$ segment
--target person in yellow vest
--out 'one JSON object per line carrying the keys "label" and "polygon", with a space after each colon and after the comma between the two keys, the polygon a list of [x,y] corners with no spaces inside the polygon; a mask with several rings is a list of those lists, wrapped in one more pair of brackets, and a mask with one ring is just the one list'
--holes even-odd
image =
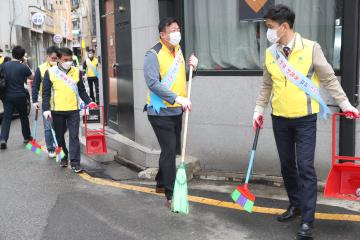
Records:
{"label": "person in yellow vest", "polygon": [[317,198],[317,179],[314,164],[314,156],[316,140],[316,129],[317,115],[324,117],[330,112],[319,93],[320,84],[325,88],[339,106],[343,112],[350,112],[354,118],[359,115],[359,111],[351,105],[331,67],[324,55],[319,44],[304,38],[293,29],[295,14],[289,7],[281,4],[272,6],[265,16],[267,29],[267,38],[273,45],[266,50],[264,72],[260,93],[257,99],[253,117],[254,128],[262,126],[263,112],[271,98],[273,130],[281,165],[281,171],[290,204],[287,210],[276,219],[280,222],[290,221],[301,216],[301,223],[297,235],[298,239],[312,239],[314,218]]}
{"label": "person in yellow vest", "polygon": [[[86,77],[88,82],[90,93],[90,98],[95,102],[99,103],[99,88],[98,69],[97,71],[98,64],[98,60],[94,55],[95,51],[93,50],[89,50],[88,54],[88,58],[86,60],[83,64],[83,70],[86,71]],[[94,85],[95,87],[95,92],[96,96],[94,96]]]}
{"label": "person in yellow vest", "polygon": [[79,62],[78,57],[74,54],[72,58],[73,60],[73,66],[78,67],[79,67]]}
{"label": "person in yellow vest", "polygon": [[[156,177],[156,192],[165,194],[167,200],[166,205],[170,208],[176,172],[176,166],[175,162],[177,153],[180,154],[180,147],[183,111],[187,109],[191,110],[191,102],[186,96],[186,75],[185,62],[179,45],[181,38],[179,21],[174,18],[168,17],[161,20],[159,24],[160,41],[146,53],[144,63],[144,77],[149,90],[147,102],[144,109],[148,114],[148,119],[154,131],[159,143],[161,150],[159,161],[159,170]],[[189,59],[189,64],[196,70],[198,60],[193,54]]]}
{"label": "person in yellow vest", "polygon": [[0,49],[0,63],[1,65],[4,61],[3,51],[4,50]]}
{"label": "person in yellow vest", "polygon": [[[56,46],[52,46],[48,48],[47,48],[46,52],[47,54],[47,58],[45,62],[43,64],[39,65],[35,72],[35,75],[34,80],[32,86],[32,95],[33,107],[38,110],[40,110],[39,97],[39,93],[41,96],[42,88],[42,82],[46,71],[53,66],[57,65],[58,58],[58,56],[57,58],[59,48]],[[53,138],[51,131],[51,127],[49,121],[48,121],[44,118],[43,117],[44,132],[45,140],[49,158],[53,158],[56,156]]]}
{"label": "person in yellow vest", "polygon": [[[79,132],[80,116],[79,111],[80,99],[86,103],[89,108],[96,108],[97,107],[96,103],[92,102],[87,94],[83,83],[81,74],[79,69],[73,66],[72,57],[72,51],[68,48],[60,48],[58,55],[59,60],[57,64],[46,71],[43,80],[43,90],[42,95],[43,101],[42,105],[45,119],[53,121],[53,125],[56,135],[56,139],[59,146],[63,149],[65,156],[60,163],[60,167],[67,167],[68,163],[68,157],[70,157],[71,167],[75,173],[79,173],[83,171],[80,165],[80,151]],[[69,130],[69,152],[67,148],[64,136],[67,129]]]}

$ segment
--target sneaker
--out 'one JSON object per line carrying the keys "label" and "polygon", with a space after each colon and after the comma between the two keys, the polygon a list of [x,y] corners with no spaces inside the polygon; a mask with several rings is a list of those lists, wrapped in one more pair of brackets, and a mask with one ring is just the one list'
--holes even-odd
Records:
{"label": "sneaker", "polygon": [[1,140],[0,145],[0,149],[7,149],[7,144],[5,140]]}
{"label": "sneaker", "polygon": [[76,173],[80,173],[84,171],[83,170],[80,165],[74,165],[76,166],[72,166],[72,170]]}
{"label": "sneaker", "polygon": [[51,158],[55,158],[56,157],[56,153],[55,150],[49,150],[48,153],[48,157]]}
{"label": "sneaker", "polygon": [[34,139],[31,137],[27,138],[29,139],[24,139],[23,143],[26,144],[27,144]]}
{"label": "sneaker", "polygon": [[64,168],[68,166],[68,159],[66,158],[62,158],[64,159],[61,159],[60,163],[60,167],[63,167]]}

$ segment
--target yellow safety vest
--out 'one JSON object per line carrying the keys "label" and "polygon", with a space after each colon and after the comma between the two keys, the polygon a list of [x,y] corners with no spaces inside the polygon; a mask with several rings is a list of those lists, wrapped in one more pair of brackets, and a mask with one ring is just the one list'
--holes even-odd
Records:
{"label": "yellow safety vest", "polygon": [[[96,75],[93,71],[91,67],[87,66],[86,71],[86,76],[89,77],[96,77]],[[98,59],[94,57],[92,60],[89,59],[91,63],[91,65],[95,68],[93,69],[97,69],[98,61]],[[88,61],[86,61],[86,64],[88,64]]]}
{"label": "yellow safety vest", "polygon": [[[49,74],[50,80],[52,84],[52,91],[51,110],[54,111],[68,111],[77,110],[79,109],[77,96],[73,90],[67,85],[65,84],[64,80],[55,75],[51,70],[48,70]],[[72,66],[67,75],[69,77],[73,80],[76,85],[79,82],[80,72],[77,68]]]}
{"label": "yellow safety vest", "polygon": [[[157,57],[160,68],[159,70],[160,72],[160,80],[166,75],[172,66],[174,61],[174,59],[180,47],[179,45],[175,47],[175,52],[174,56],[171,52],[161,40],[160,41],[160,42],[152,48],[153,52],[157,53]],[[179,70],[176,78],[169,90],[173,92],[177,95],[180,96],[185,97],[187,96],[186,89],[186,75],[185,62],[183,58],[183,63],[180,68]],[[165,101],[163,101],[166,106],[169,107],[179,107],[182,106],[176,103],[172,105]],[[150,93],[148,93],[147,100],[147,104],[150,104]]]}
{"label": "yellow safety vest", "polygon": [[[319,112],[319,103],[315,100],[314,100],[298,87],[285,77],[268,48],[265,55],[265,64],[267,69],[270,74],[273,81],[273,89],[271,102],[272,106],[272,115],[290,118],[296,118],[314,114]],[[305,76],[306,76],[314,82],[317,87],[320,86],[318,78],[314,70],[314,67],[312,63],[313,55],[313,50],[315,42],[303,38],[296,32],[295,42],[295,46],[288,57],[288,61],[290,65]]]}
{"label": "yellow safety vest", "polygon": [[[44,62],[44,63],[38,66],[40,71],[41,79],[42,80],[44,79],[45,72],[50,68],[51,68],[51,66],[48,62]],[[41,97],[42,93],[42,81],[41,81],[40,85],[39,94]]]}
{"label": "yellow safety vest", "polygon": [[4,57],[2,56],[0,56],[0,63],[1,65],[4,61]]}

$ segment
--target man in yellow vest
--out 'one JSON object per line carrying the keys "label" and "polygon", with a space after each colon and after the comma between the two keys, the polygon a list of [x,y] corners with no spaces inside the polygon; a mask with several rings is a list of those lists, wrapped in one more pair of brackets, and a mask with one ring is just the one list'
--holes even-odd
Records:
{"label": "man in yellow vest", "polygon": [[[161,150],[159,161],[159,170],[156,177],[157,184],[156,187],[156,192],[165,194],[167,200],[166,205],[170,208],[176,171],[176,154],[180,152],[182,120],[183,110],[187,109],[191,110],[191,102],[186,96],[186,77],[185,62],[179,45],[181,38],[179,22],[174,18],[169,17],[161,20],[159,24],[160,41],[146,53],[144,64],[144,75],[146,83],[149,89],[147,104],[144,109],[148,113],[148,117],[159,143]],[[192,55],[189,60],[189,64],[196,70],[198,59]]]}
{"label": "man in yellow vest", "polygon": [[[40,105],[38,99],[40,93],[41,96],[42,88],[42,82],[46,71],[57,64],[58,58],[58,56],[57,58],[59,48],[56,46],[52,46],[48,48],[47,48],[46,52],[47,54],[47,58],[45,62],[43,64],[39,65],[35,72],[35,75],[34,80],[32,86],[32,97],[33,105],[35,109],[40,110]],[[51,131],[51,127],[49,121],[47,121],[44,117],[43,119],[45,140],[47,148],[49,158],[53,158],[56,156],[53,138]]]}
{"label": "man in yellow vest", "polygon": [[299,33],[294,32],[293,26],[296,14],[288,7],[280,4],[272,7],[265,16],[267,30],[267,38],[273,45],[266,50],[265,58],[264,75],[260,93],[257,99],[253,119],[253,127],[262,127],[262,115],[264,110],[271,98],[273,130],[281,164],[281,170],[290,205],[287,210],[276,219],[281,222],[289,221],[301,216],[302,220],[297,235],[298,239],[312,239],[314,218],[317,196],[317,179],[314,164],[314,156],[316,140],[316,125],[318,112],[323,117],[330,112],[319,93],[320,84],[325,88],[344,112],[351,112],[355,117],[359,114],[358,110],[351,105],[339,82],[336,77],[332,68],[326,60],[319,44],[301,37]]}
{"label": "man in yellow vest", "polygon": [[[98,60],[94,55],[95,51],[93,50],[89,50],[88,54],[88,58],[86,60],[83,64],[83,70],[86,71],[86,77],[88,82],[90,93],[90,98],[95,102],[99,103],[99,83],[97,67],[98,67]],[[95,84],[95,90],[96,98],[94,95],[94,90],[93,88]]]}
{"label": "man in yellow vest", "polygon": [[[43,83],[43,94],[42,92],[43,101],[42,105],[44,112],[43,114],[46,120],[53,120],[53,124],[58,144],[63,150],[65,154],[65,158],[61,159],[60,166],[65,168],[68,164],[68,157],[70,157],[71,167],[75,173],[79,173],[83,170],[80,165],[80,153],[79,130],[80,118],[79,109],[80,99],[84,101],[88,106],[90,108],[96,108],[97,106],[89,97],[86,92],[79,69],[73,66],[72,55],[72,51],[67,48],[60,48],[58,55],[59,60],[57,65],[52,67],[45,72]],[[67,128],[69,131],[69,150],[68,152],[64,136]]]}

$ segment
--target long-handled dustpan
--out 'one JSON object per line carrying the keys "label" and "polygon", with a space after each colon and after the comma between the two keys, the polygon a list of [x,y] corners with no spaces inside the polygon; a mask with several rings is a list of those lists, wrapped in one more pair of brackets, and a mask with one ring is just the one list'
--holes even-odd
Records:
{"label": "long-handled dustpan", "polygon": [[248,187],[250,177],[253,167],[255,156],[258,139],[259,134],[260,130],[260,126],[257,126],[254,140],[250,156],[249,163],[247,171],[246,178],[244,185],[240,185],[232,192],[231,197],[234,202],[238,204],[246,211],[251,213],[252,212],[255,200],[256,197],[250,191]]}
{"label": "long-handled dustpan", "polygon": [[[188,193],[187,179],[186,172],[185,157],[187,137],[188,125],[189,114],[189,110],[187,108],[185,112],[185,117],[183,137],[183,141],[181,155],[181,162],[177,171],[176,176],[174,187],[171,210],[176,213],[189,214]],[[187,97],[190,99],[192,79],[193,68],[194,67],[190,66],[188,89]]]}
{"label": "long-handled dustpan", "polygon": [[334,113],[332,119],[332,166],[327,179],[324,191],[324,196],[327,197],[343,199],[352,200],[356,200],[360,201],[360,165],[357,163],[360,162],[360,157],[346,156],[341,156],[337,154],[337,149],[336,147],[337,141],[336,137],[337,127],[336,125],[337,117],[348,117],[359,118],[360,116],[355,116],[351,113]]}

